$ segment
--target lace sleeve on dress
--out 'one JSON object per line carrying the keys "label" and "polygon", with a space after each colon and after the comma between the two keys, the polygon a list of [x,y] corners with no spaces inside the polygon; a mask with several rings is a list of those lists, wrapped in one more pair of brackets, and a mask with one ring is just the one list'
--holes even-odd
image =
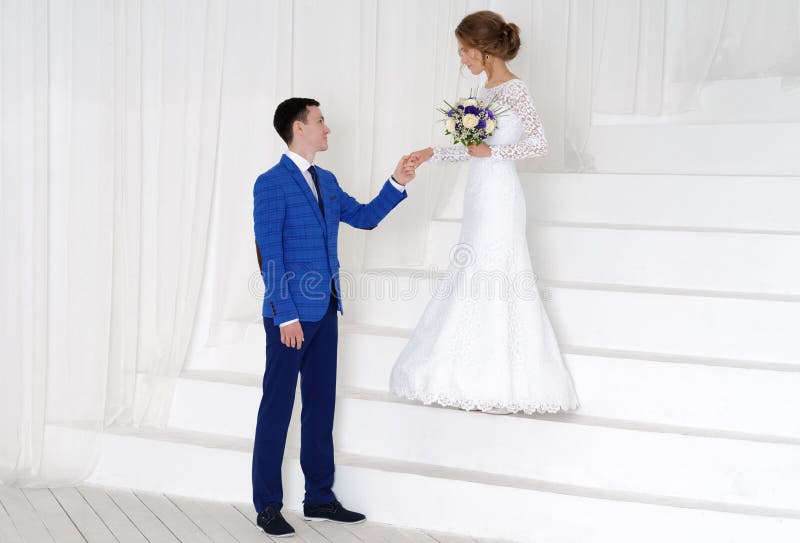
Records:
{"label": "lace sleeve on dress", "polygon": [[440,147],[433,147],[433,154],[430,160],[432,162],[452,162],[465,161],[470,158],[466,151],[466,147],[462,145],[452,145],[454,146]]}
{"label": "lace sleeve on dress", "polygon": [[548,143],[545,137],[541,122],[530,95],[524,84],[510,84],[504,91],[504,100],[520,118],[523,128],[523,135],[517,143],[505,145],[491,145],[492,153],[491,157],[497,160],[515,160],[546,155],[548,151]]}

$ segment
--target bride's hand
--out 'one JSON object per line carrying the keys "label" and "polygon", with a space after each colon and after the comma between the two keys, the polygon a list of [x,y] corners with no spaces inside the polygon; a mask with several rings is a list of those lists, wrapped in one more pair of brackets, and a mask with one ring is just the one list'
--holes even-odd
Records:
{"label": "bride's hand", "polygon": [[409,159],[409,163],[414,165],[415,169],[419,167],[422,163],[428,160],[432,157],[433,153],[433,149],[429,147],[411,153]]}
{"label": "bride's hand", "polygon": [[490,157],[492,153],[491,147],[485,143],[482,143],[478,145],[472,145],[467,147],[467,153],[471,156],[483,158]]}

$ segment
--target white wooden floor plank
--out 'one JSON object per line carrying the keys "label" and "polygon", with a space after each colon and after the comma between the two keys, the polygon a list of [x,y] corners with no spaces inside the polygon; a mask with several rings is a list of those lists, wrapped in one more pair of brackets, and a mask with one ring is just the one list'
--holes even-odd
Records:
{"label": "white wooden floor plank", "polygon": [[106,494],[105,490],[97,487],[84,486],[77,489],[81,495],[103,521],[108,528],[119,541],[123,543],[147,543],[147,540],[131,520],[119,506]]}
{"label": "white wooden floor plank", "polygon": [[324,521],[312,522],[307,523],[311,528],[315,530],[332,543],[363,543],[354,534],[343,525]]}
{"label": "white wooden floor plank", "polygon": [[44,543],[54,541],[46,527],[29,501],[18,487],[10,486],[2,486],[0,489],[0,500],[17,531],[22,541],[39,543],[40,541]]}
{"label": "white wooden floor plank", "polygon": [[237,509],[233,505],[215,502],[199,502],[203,509],[225,528],[239,543],[262,543],[268,539],[267,534],[257,527],[255,523],[244,515]]}
{"label": "white wooden floor plank", "polygon": [[169,500],[164,495],[133,491],[140,500],[146,506],[163,522],[181,543],[213,543],[209,537],[190,519]]}
{"label": "white wooden floor plank", "polygon": [[436,539],[431,535],[421,530],[417,529],[402,530],[409,538],[411,543],[438,543]]}
{"label": "white wooden floor plank", "polygon": [[150,543],[180,543],[175,536],[163,522],[143,503],[139,499],[131,490],[123,489],[114,489],[108,488],[106,493],[117,505],[128,516]]}
{"label": "white wooden floor plank", "polygon": [[78,529],[53,495],[51,490],[47,488],[26,488],[21,490],[31,504],[47,528],[54,540],[60,543],[85,543],[85,539],[80,533]]}
{"label": "white wooden floor plank", "polygon": [[24,543],[3,503],[0,499],[0,541],[11,543]]}
{"label": "white wooden floor plank", "polygon": [[[295,530],[295,540],[305,543],[326,543],[322,536],[310,528],[306,526],[304,521],[294,513],[284,508],[281,512],[286,520]],[[251,504],[234,504],[235,509],[249,520],[253,525],[257,526],[256,516]],[[272,541],[281,542],[282,538],[272,538],[258,528],[261,533]]]}
{"label": "white wooden floor plank", "polygon": [[253,511],[253,507],[251,504],[241,503],[234,503],[233,506],[239,512],[254,525],[257,525],[256,515]]}
{"label": "white wooden floor plank", "polygon": [[478,540],[465,536],[453,534],[437,532],[431,532],[429,535],[439,543],[476,543]]}
{"label": "white wooden floor plank", "polygon": [[69,517],[79,530],[88,543],[106,543],[110,542],[117,543],[117,539],[90,505],[74,487],[52,488],[53,494]]}
{"label": "white wooden floor plank", "polygon": [[392,542],[405,543],[438,543],[436,539],[429,534],[417,529],[403,528],[395,531]]}
{"label": "white wooden floor plank", "polygon": [[346,528],[354,534],[358,539],[364,543],[406,543],[407,540],[399,530],[391,526],[375,523],[366,522],[362,524],[345,526]]}
{"label": "white wooden floor plank", "polygon": [[167,495],[167,498],[179,509],[186,515],[215,543],[238,543],[236,538],[226,530],[222,523],[202,506],[201,501],[179,496]]}
{"label": "white wooden floor plank", "polygon": [[[230,504],[180,496],[141,492],[128,489],[90,486],[43,489],[23,489],[0,485],[0,543],[86,543],[99,542],[138,543],[284,543],[286,539],[270,537],[259,528],[251,505],[243,503]],[[305,521],[301,512],[285,509],[281,512],[296,531],[293,541],[300,543],[511,543],[498,540],[480,539],[451,534],[402,528],[371,522],[353,525]]]}
{"label": "white wooden floor plank", "polygon": [[302,513],[284,508],[281,512],[286,519],[294,528],[298,536],[302,537],[305,542],[310,543],[329,543],[330,540],[311,526],[309,522],[304,520]]}

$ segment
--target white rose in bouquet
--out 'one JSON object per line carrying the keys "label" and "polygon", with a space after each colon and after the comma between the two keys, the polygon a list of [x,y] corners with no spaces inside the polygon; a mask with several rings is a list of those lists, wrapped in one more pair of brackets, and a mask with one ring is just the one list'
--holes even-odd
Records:
{"label": "white rose in bouquet", "polygon": [[464,127],[469,129],[474,128],[478,125],[479,119],[476,115],[472,114],[465,114],[462,120]]}

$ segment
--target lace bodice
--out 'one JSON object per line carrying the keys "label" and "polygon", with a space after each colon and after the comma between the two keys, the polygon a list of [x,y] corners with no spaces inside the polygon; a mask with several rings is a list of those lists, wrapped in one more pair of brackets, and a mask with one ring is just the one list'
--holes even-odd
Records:
{"label": "lace bodice", "polygon": [[[541,122],[525,83],[519,79],[513,79],[489,89],[484,86],[478,91],[478,98],[482,101],[488,101],[494,97],[496,106],[510,108],[502,117],[498,118],[498,126],[494,133],[486,141],[492,150],[491,160],[517,160],[546,155],[548,151],[548,145]],[[459,145],[433,148],[432,162],[454,162],[470,159],[465,146]]]}

